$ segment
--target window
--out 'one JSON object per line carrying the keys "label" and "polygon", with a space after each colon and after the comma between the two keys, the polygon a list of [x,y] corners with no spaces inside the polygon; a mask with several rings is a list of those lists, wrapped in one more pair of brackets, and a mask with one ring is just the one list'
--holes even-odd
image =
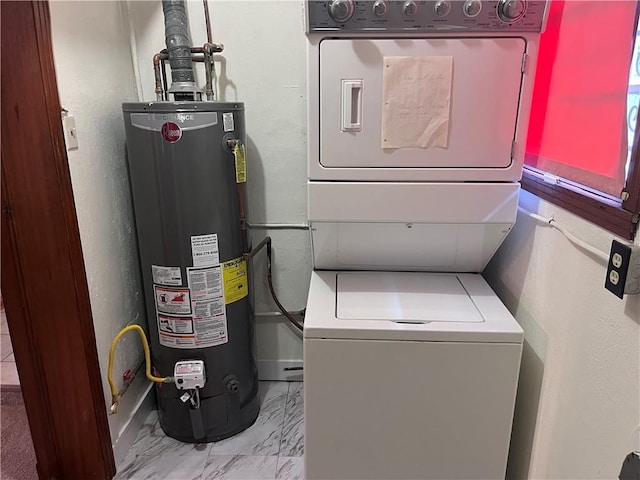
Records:
{"label": "window", "polygon": [[547,27],[541,37],[526,151],[525,170],[522,181],[523,188],[610,230],[614,233],[632,240],[637,229],[640,210],[640,171],[638,115],[640,96],[640,49],[637,2],[624,0],[591,1],[553,0],[549,7]]}

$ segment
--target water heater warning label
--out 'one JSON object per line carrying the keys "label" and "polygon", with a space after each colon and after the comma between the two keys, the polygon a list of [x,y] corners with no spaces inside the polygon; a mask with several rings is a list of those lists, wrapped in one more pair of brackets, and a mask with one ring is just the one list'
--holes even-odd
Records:
{"label": "water heater warning label", "polygon": [[[166,315],[158,314],[158,326],[161,336],[161,341],[163,334],[171,336],[176,334],[179,335],[188,335],[187,338],[193,338],[193,321],[191,317],[174,317]],[[173,344],[168,346],[174,346]]]}
{"label": "water heater warning label", "polygon": [[195,338],[195,348],[209,347],[226,343],[228,338],[226,311],[224,297],[224,289],[222,277],[222,267],[218,265],[210,268],[187,268],[188,282],[191,292]]}
{"label": "water heater warning label", "polygon": [[168,267],[162,266],[152,265],[152,271],[153,283],[155,284],[173,286],[182,286],[182,278],[181,271],[180,267]]}
{"label": "water heater warning label", "polygon": [[235,302],[247,296],[248,292],[247,266],[245,261],[241,257],[222,263],[223,272],[225,304],[229,304]]}
{"label": "water heater warning label", "polygon": [[154,286],[156,307],[158,313],[177,315],[191,315],[191,306],[189,290],[185,288],[178,288],[160,287],[162,286]]}
{"label": "water heater warning label", "polygon": [[[187,268],[187,279],[189,288],[171,288],[154,285],[160,345],[182,349],[204,348],[227,343],[228,336],[223,279],[221,264],[213,267]],[[188,304],[181,307],[175,304],[182,305],[183,301]]]}
{"label": "water heater warning label", "polygon": [[234,149],[234,153],[236,174],[236,183],[245,183],[247,175],[246,172],[246,161],[245,146],[239,143],[238,143]]}
{"label": "water heater warning label", "polygon": [[234,120],[233,113],[231,112],[226,112],[228,113],[223,113],[223,124],[224,132],[227,132],[234,131],[235,127],[234,124]]}
{"label": "water heater warning label", "polygon": [[217,234],[210,234],[206,235],[191,236],[191,242],[193,266],[198,267],[219,265],[219,254]]}

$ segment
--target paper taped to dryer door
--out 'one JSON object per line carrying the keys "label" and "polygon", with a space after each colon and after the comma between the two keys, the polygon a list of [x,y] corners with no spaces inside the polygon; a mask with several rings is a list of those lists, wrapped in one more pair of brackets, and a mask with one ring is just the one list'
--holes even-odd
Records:
{"label": "paper taped to dryer door", "polygon": [[423,148],[438,147],[447,148],[448,139],[450,116],[450,102],[452,86],[453,56],[443,56],[416,57],[408,56],[385,56],[383,63],[383,91],[381,148],[403,148],[414,147]]}

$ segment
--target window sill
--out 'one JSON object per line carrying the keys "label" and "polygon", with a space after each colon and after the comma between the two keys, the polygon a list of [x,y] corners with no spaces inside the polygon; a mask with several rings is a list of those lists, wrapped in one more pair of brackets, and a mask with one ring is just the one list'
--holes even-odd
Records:
{"label": "window sill", "polygon": [[543,179],[525,171],[521,181],[523,189],[545,200],[555,204],[627,240],[633,240],[638,226],[638,214],[625,209],[621,206],[615,206],[558,185],[546,183]]}

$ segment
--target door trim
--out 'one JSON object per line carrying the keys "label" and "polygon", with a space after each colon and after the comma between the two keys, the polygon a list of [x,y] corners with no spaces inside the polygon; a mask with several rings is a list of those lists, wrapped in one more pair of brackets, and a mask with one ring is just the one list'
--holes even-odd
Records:
{"label": "door trim", "polygon": [[2,291],[36,457],[39,477],[43,479],[71,478],[110,479],[116,474],[97,353],[89,295],[60,115],[61,111],[54,66],[48,2],[1,2],[2,36],[2,154]]}

